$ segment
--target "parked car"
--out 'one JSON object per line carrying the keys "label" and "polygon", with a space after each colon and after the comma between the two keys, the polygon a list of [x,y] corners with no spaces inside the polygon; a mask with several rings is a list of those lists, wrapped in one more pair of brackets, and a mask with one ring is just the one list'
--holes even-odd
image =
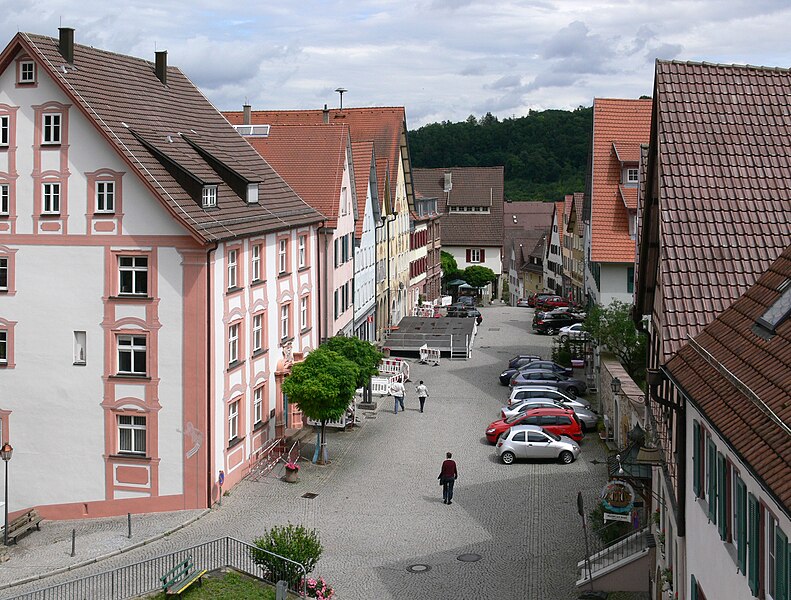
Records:
{"label": "parked car", "polygon": [[509,366],[500,374],[499,379],[501,385],[509,385],[511,379],[516,372],[522,367],[528,364],[541,359],[541,357],[534,355],[525,355],[521,357],[516,357],[509,362]]}
{"label": "parked car", "polygon": [[470,307],[474,307],[476,303],[475,297],[471,296],[465,296],[463,295],[458,297],[457,303]]}
{"label": "parked car", "polygon": [[536,308],[543,309],[562,307],[568,307],[571,303],[566,299],[557,295],[549,296],[536,300]]}
{"label": "parked car", "polygon": [[553,335],[558,332],[562,328],[580,322],[579,318],[570,313],[543,313],[540,315],[536,315],[533,320],[532,327],[538,333],[544,333],[548,335]]}
{"label": "parked car", "polygon": [[482,322],[483,318],[478,309],[470,306],[456,304],[448,307],[446,312],[446,316],[451,317],[471,317],[476,318],[479,325]]}
{"label": "parked car", "polygon": [[521,354],[509,359],[508,368],[517,368],[522,365],[533,360],[540,360],[543,358],[541,356],[533,354]]}
{"label": "parked car", "polygon": [[560,390],[549,386],[537,385],[530,385],[526,386],[519,386],[512,388],[510,394],[507,406],[510,407],[523,401],[530,398],[548,398],[562,402],[573,408],[580,407],[591,411],[591,405],[588,400],[581,398],[574,398]]}
{"label": "parked car", "polygon": [[530,307],[529,299],[519,298],[516,303],[517,308],[518,307]]}
{"label": "parked car", "polygon": [[496,444],[496,452],[504,464],[511,465],[517,458],[524,459],[556,459],[565,464],[569,464],[578,458],[581,452],[579,445],[570,438],[552,433],[534,425],[518,425],[511,428],[499,438]]}
{"label": "parked car", "polygon": [[573,374],[573,369],[570,367],[565,367],[549,360],[540,360],[536,361],[530,361],[518,369],[521,372],[528,370],[545,370],[569,376]]}
{"label": "parked car", "polygon": [[585,394],[587,390],[587,385],[582,381],[560,374],[551,371],[533,370],[528,370],[524,372],[519,371],[511,378],[510,385],[512,387],[535,384],[554,387],[561,390],[574,397]]}
{"label": "parked car", "polygon": [[528,298],[528,307],[535,307],[537,303],[540,299],[554,295],[555,294],[549,293],[532,293]]}
{"label": "parked car", "polygon": [[530,398],[519,404],[501,409],[501,418],[508,418],[519,413],[523,413],[532,408],[549,408],[558,407],[572,410],[580,423],[583,432],[595,430],[599,420],[599,416],[591,410],[578,405],[574,406],[566,402],[544,398]]}
{"label": "parked car", "polygon": [[590,337],[590,333],[584,330],[582,323],[577,323],[561,328],[559,332],[559,338],[561,342],[565,342],[568,340],[588,340]]}
{"label": "parked car", "polygon": [[485,431],[485,435],[490,443],[495,443],[498,437],[513,425],[526,424],[539,425],[558,435],[565,435],[577,441],[583,439],[582,427],[572,410],[559,407],[540,407],[529,409],[505,419],[500,419],[489,424]]}

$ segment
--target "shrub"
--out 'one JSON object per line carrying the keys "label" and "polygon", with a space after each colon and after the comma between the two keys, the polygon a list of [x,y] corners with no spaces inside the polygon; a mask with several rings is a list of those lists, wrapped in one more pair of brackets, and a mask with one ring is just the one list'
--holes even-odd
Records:
{"label": "shrub", "polygon": [[634,529],[631,523],[616,521],[605,523],[603,519],[604,515],[604,508],[600,502],[589,514],[591,529],[604,544],[608,545],[618,539],[633,531]]}
{"label": "shrub", "polygon": [[285,526],[275,526],[261,537],[253,540],[254,545],[263,551],[252,550],[253,561],[260,566],[269,580],[275,582],[281,579],[287,581],[290,589],[296,589],[303,576],[303,572],[294,564],[283,560],[279,557],[284,557],[302,565],[305,569],[305,574],[311,573],[324,550],[315,529],[308,529],[300,525],[289,524]]}

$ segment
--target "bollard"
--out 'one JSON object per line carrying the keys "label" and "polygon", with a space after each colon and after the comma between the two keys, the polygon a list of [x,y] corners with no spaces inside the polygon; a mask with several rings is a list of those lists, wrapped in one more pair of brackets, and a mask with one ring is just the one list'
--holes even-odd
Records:
{"label": "bollard", "polygon": [[72,542],[71,553],[71,557],[74,557],[76,554],[76,549],[75,551],[76,545],[76,529],[72,529]]}
{"label": "bollard", "polygon": [[131,539],[132,535],[132,530],[131,513],[127,513],[128,519],[128,538]]}
{"label": "bollard", "polygon": [[287,595],[288,589],[287,582],[283,580],[279,580],[276,585],[276,600],[287,600]]}

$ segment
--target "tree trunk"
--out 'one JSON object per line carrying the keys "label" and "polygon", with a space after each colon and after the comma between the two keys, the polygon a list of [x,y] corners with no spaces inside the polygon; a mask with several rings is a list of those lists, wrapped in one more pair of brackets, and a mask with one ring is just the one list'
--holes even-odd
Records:
{"label": "tree trunk", "polygon": [[322,420],[321,427],[321,433],[320,452],[318,464],[325,465],[329,463],[326,442],[326,420]]}

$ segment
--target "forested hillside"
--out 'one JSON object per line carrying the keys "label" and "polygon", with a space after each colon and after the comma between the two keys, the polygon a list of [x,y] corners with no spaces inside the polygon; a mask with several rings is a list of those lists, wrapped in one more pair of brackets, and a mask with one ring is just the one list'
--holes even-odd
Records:
{"label": "forested hillside", "polygon": [[447,122],[430,124],[408,133],[413,167],[425,168],[505,165],[505,197],[509,200],[561,200],[565,194],[583,191],[592,129],[592,107],[581,107],[573,111],[554,110],[532,111],[525,117],[500,120],[489,113],[480,119],[470,116],[466,121],[455,123]]}

